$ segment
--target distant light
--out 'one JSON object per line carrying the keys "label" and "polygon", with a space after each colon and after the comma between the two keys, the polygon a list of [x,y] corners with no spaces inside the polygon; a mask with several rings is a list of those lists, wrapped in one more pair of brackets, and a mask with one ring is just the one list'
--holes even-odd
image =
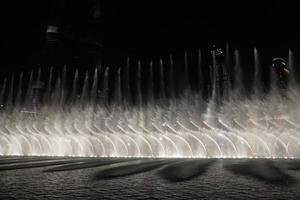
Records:
{"label": "distant light", "polygon": [[284,67],[284,71],[287,73],[289,73],[289,70],[285,68]]}
{"label": "distant light", "polygon": [[51,26],[51,25],[47,27],[47,31],[45,32],[50,33],[57,33],[58,31],[58,27],[54,26]]}

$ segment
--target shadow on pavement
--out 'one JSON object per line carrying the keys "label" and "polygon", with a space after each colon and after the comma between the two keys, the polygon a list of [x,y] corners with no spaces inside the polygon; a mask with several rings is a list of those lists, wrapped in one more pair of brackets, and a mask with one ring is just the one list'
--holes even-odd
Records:
{"label": "shadow on pavement", "polygon": [[275,165],[284,169],[289,170],[300,171],[300,160],[275,160],[274,162],[274,166]]}
{"label": "shadow on pavement", "polygon": [[152,160],[140,160],[139,162],[127,163],[123,165],[108,168],[100,171],[95,175],[95,179],[111,179],[113,178],[127,176],[136,174],[152,170],[174,162],[176,162],[176,160],[170,159],[160,160],[162,159],[156,159]]}
{"label": "shadow on pavement", "polygon": [[[65,171],[81,169],[90,168],[107,165],[129,161],[129,159],[107,159],[105,160],[92,160],[80,162],[63,165],[58,166],[48,169],[44,170],[44,172],[52,172]],[[133,158],[132,161],[134,160]]]}
{"label": "shadow on pavement", "polygon": [[159,175],[163,178],[171,182],[173,182],[186,181],[192,179],[201,175],[205,173],[207,170],[216,160],[212,159],[193,159],[191,160],[183,161],[169,165],[164,168],[160,171],[159,170]]}
{"label": "shadow on pavement", "polygon": [[88,159],[86,158],[81,158],[83,159],[75,158],[77,159],[71,158],[63,158],[59,159],[49,159],[33,160],[25,162],[20,161],[16,161],[11,163],[8,163],[0,165],[0,171],[5,170],[14,170],[19,169],[34,168],[45,167],[59,165],[65,164],[74,163],[85,161]]}
{"label": "shadow on pavement", "polygon": [[229,170],[235,174],[244,176],[248,177],[252,177],[259,180],[269,183],[276,184],[287,185],[295,183],[296,181],[294,178],[287,174],[285,170],[279,167],[274,164],[274,161],[264,159],[258,160],[260,159],[256,159],[254,160],[240,161],[226,160],[223,161],[225,169]]}

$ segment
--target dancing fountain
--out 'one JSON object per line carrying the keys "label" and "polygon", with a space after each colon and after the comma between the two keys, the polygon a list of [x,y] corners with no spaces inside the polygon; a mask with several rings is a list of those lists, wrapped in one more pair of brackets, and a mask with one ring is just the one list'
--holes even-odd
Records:
{"label": "dancing fountain", "polygon": [[117,69],[96,67],[93,71],[82,72],[71,68],[55,69],[39,69],[35,71],[20,73],[15,80],[16,74],[2,80],[0,95],[1,110],[0,115],[0,155],[74,156],[125,157],[160,157],[247,158],[300,158],[300,94],[296,83],[292,51],[289,51],[286,87],[282,88],[278,83],[276,71],[271,68],[269,86],[265,88],[258,51],[254,48],[254,62],[251,89],[245,94],[246,89],[239,52],[234,50],[234,64],[230,62],[231,53],[227,47],[225,57],[225,64],[219,62],[219,56],[224,53],[217,49],[212,50],[212,62],[205,65],[202,61],[202,55],[200,49],[195,67],[197,82],[195,88],[191,83],[191,66],[186,53],[182,67],[176,65],[171,55],[167,60],[160,59],[158,63],[151,61],[148,66],[139,62],[133,65],[128,59],[125,67]]}

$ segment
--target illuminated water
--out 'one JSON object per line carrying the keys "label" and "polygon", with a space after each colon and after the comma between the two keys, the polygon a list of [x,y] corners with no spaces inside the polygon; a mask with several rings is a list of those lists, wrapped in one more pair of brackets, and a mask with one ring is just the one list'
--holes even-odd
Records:
{"label": "illuminated water", "polygon": [[[66,70],[62,71],[61,75],[51,69],[42,93],[38,92],[41,79],[41,71],[31,72],[26,81],[23,74],[3,80],[0,98],[3,108],[0,113],[0,155],[39,155],[129,157],[255,157],[278,158],[298,158],[300,154],[300,110],[299,106],[300,98],[299,90],[295,80],[294,66],[291,51],[289,55],[289,77],[288,86],[284,91],[278,87],[275,75],[271,75],[269,92],[262,91],[261,74],[261,68],[257,51],[255,49],[254,58],[254,71],[252,89],[252,93],[247,97],[243,94],[244,90],[238,51],[235,52],[234,77],[234,85],[224,86],[222,91],[218,85],[216,70],[216,58],[214,58],[211,73],[210,89],[211,93],[208,98],[203,98],[201,93],[204,88],[202,80],[205,75],[201,71],[201,57],[199,53],[199,71],[198,79],[200,87],[198,93],[190,88],[187,57],[184,66],[184,72],[180,78],[185,81],[183,92],[178,95],[176,83],[179,79],[174,77],[173,58],[168,61],[168,71],[164,70],[166,64],[161,59],[159,66],[157,82],[153,82],[153,62],[149,65],[146,88],[142,87],[141,64],[139,62],[134,77],[129,71],[129,65],[114,72],[107,67],[102,74],[97,67],[94,72],[81,76],[82,72],[76,71],[72,80],[72,90],[67,89],[68,80]],[[135,84],[128,84],[131,80]]]}

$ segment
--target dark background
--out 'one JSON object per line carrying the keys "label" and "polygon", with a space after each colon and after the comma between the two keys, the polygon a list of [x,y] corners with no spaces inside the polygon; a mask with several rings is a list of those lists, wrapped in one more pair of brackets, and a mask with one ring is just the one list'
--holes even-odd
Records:
{"label": "dark background", "polygon": [[[80,38],[88,35],[103,45],[99,57],[103,58],[104,65],[124,65],[127,56],[145,61],[151,58],[163,57],[172,54],[183,57],[183,51],[193,52],[200,47],[207,51],[214,44],[224,47],[227,41],[232,49],[239,48],[246,59],[252,57],[254,45],[258,48],[266,62],[270,62],[272,56],[286,57],[288,46],[296,52],[299,47],[300,38],[298,17],[299,5],[286,1],[259,1],[255,0],[247,1],[132,1],[95,0],[85,1],[61,1],[57,0],[49,1],[21,1],[11,0],[1,2],[1,35],[0,39],[1,51],[1,72],[9,71],[16,67],[26,68],[39,63],[44,64],[50,63],[46,45],[46,30],[48,23],[60,23]],[[76,39],[70,43],[71,48],[66,48],[63,53],[73,51],[81,56],[86,52],[80,46],[76,49],[81,49],[79,53],[74,50],[72,42],[76,43]],[[100,5],[100,11],[95,9],[95,3]],[[89,65],[88,59],[81,62]],[[64,62],[62,59],[54,62]]]}

